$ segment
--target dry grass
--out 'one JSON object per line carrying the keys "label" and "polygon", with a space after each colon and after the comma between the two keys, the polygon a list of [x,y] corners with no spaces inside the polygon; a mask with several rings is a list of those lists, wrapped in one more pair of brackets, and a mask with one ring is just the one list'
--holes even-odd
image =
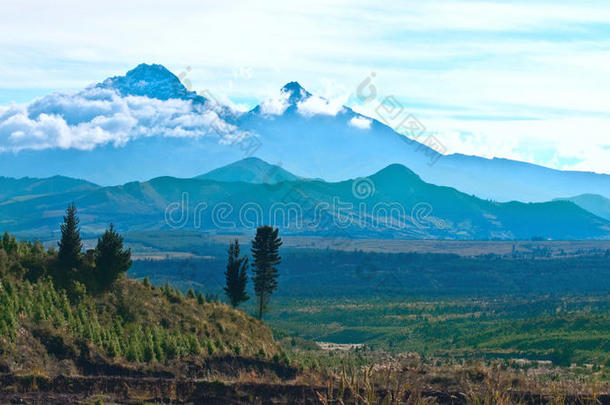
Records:
{"label": "dry grass", "polygon": [[[345,367],[339,371],[333,370],[325,370],[319,373],[320,377],[325,376],[324,389],[317,392],[321,404],[354,404],[363,405],[384,404],[393,405],[406,404],[461,403],[483,405],[500,404],[527,404],[542,403],[551,405],[572,403],[587,404],[598,404],[600,396],[610,395],[610,385],[606,383],[583,381],[557,369],[549,369],[546,376],[510,368],[500,363],[468,362],[447,361],[444,365],[435,360],[432,364],[422,362],[417,356],[399,356],[395,358],[387,358],[364,367]],[[550,382],[545,378],[552,374],[557,381]]]}

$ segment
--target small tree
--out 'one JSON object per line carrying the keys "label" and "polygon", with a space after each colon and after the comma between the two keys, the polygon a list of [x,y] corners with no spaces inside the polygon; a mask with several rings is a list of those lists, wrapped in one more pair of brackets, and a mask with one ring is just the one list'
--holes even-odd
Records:
{"label": "small tree", "polygon": [[108,289],[118,277],[129,269],[132,263],[131,258],[131,249],[123,249],[123,237],[114,230],[113,224],[111,224],[109,229],[99,238],[95,252],[95,259],[94,278],[99,289],[104,290]]}
{"label": "small tree", "polygon": [[255,292],[257,297],[258,314],[258,318],[262,319],[263,314],[266,310],[271,295],[277,288],[278,284],[277,280],[278,274],[278,270],[276,266],[280,264],[279,248],[282,244],[282,240],[278,236],[279,229],[268,226],[262,226],[257,229],[256,235],[252,242],[251,252],[254,259],[253,268],[254,274],[253,279]]}
{"label": "small tree", "polygon": [[0,248],[1,248],[8,254],[10,254],[18,249],[18,243],[15,237],[11,237],[8,232],[5,232],[3,236],[2,240],[0,240]]}
{"label": "small tree", "polygon": [[69,284],[69,281],[81,278],[79,272],[81,266],[82,244],[79,226],[78,228],[79,220],[75,204],[73,202],[66,210],[66,214],[63,219],[65,220],[61,225],[61,239],[58,244],[59,248],[58,257],[58,267],[54,279],[60,286],[65,287]]}
{"label": "small tree", "polygon": [[228,251],[228,260],[225,274],[226,282],[224,289],[226,295],[233,307],[237,307],[241,303],[248,300],[249,296],[246,294],[247,276],[248,259],[246,256],[240,257],[240,248],[238,240],[236,238],[235,241],[230,244]]}

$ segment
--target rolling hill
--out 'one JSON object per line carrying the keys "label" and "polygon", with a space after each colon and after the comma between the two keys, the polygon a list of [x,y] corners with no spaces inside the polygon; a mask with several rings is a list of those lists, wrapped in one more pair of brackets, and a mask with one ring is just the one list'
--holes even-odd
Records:
{"label": "rolling hill", "polygon": [[564,199],[565,200],[570,201],[576,204],[586,210],[600,217],[605,219],[610,220],[610,199],[604,197],[600,195],[590,194],[585,194],[573,197]]}
{"label": "rolling hill", "polygon": [[[93,234],[100,233],[111,221],[121,225],[123,231],[186,229],[222,234],[247,233],[260,224],[270,224],[280,227],[284,235],[313,235],[331,238],[367,238],[460,239],[529,239],[533,237],[556,239],[606,239],[610,237],[610,222],[594,215],[569,201],[556,201],[541,203],[501,203],[480,199],[452,188],[426,183],[411,170],[399,164],[393,164],[368,177],[332,183],[319,180],[300,179],[260,183],[262,166],[291,178],[278,167],[263,165],[260,160],[249,159],[215,172],[229,174],[227,182],[203,178],[182,179],[171,177],[159,177],[146,182],[131,182],[120,186],[102,187],[84,191],[70,190],[62,194],[45,195],[20,201],[15,199],[0,204],[0,228],[24,235],[46,239],[54,238],[66,205],[73,200],[79,208],[83,232]],[[272,175],[262,177],[279,180]],[[236,167],[242,168],[243,174],[236,171]],[[236,181],[248,178],[252,182]]]}

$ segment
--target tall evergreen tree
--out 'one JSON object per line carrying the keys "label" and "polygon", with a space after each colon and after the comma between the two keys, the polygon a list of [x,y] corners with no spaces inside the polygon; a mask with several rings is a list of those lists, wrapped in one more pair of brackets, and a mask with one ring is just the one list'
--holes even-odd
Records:
{"label": "tall evergreen tree", "polygon": [[59,241],[58,264],[57,274],[55,275],[55,279],[61,286],[65,287],[69,281],[78,278],[81,264],[82,247],[82,243],[80,235],[79,222],[76,206],[73,202],[67,207],[64,221],[61,225],[61,240]]}
{"label": "tall evergreen tree", "polygon": [[258,318],[262,319],[263,314],[266,310],[271,295],[277,288],[278,284],[277,280],[278,276],[278,270],[276,266],[280,264],[279,248],[282,244],[282,240],[278,236],[279,229],[268,226],[262,226],[257,229],[256,235],[252,242],[251,252],[254,259],[253,266],[254,275],[253,277],[254,287],[257,298],[258,314]]}
{"label": "tall evergreen tree", "polygon": [[246,301],[250,298],[246,293],[248,259],[246,256],[240,257],[240,248],[238,240],[236,238],[235,241],[230,244],[228,251],[228,260],[225,274],[226,282],[224,289],[226,295],[233,307],[237,307],[242,302]]}
{"label": "tall evergreen tree", "polygon": [[99,238],[95,251],[95,260],[94,277],[98,288],[102,290],[108,289],[111,285],[120,275],[128,270],[132,264],[131,257],[131,249],[123,249],[124,238],[114,230],[114,224],[110,224],[110,228]]}

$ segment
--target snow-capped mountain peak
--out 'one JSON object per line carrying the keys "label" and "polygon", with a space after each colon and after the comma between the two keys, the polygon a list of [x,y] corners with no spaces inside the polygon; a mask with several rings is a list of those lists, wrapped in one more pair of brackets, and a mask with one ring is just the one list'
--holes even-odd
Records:
{"label": "snow-capped mountain peak", "polygon": [[313,95],[306,90],[296,81],[293,81],[288,83],[282,87],[281,92],[287,96],[287,101],[289,105],[295,105],[300,102],[310,97]]}
{"label": "snow-capped mountain peak", "polygon": [[162,65],[156,64],[148,64],[142,63],[122,76],[117,76],[111,77],[96,85],[99,88],[113,89],[123,96],[144,96],[161,100],[178,99],[191,100],[195,102],[205,103],[205,99],[194,92],[187,89],[181,82],[179,78]]}

